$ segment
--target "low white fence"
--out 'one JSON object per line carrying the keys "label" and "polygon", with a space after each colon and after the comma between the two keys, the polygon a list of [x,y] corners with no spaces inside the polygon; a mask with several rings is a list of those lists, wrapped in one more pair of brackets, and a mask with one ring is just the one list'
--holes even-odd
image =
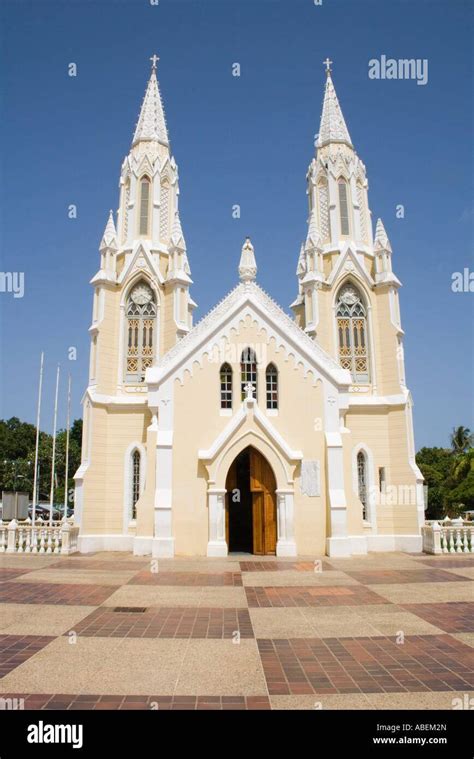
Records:
{"label": "low white fence", "polygon": [[78,551],[78,543],[79,527],[66,520],[53,522],[51,525],[40,518],[33,524],[30,519],[19,522],[13,520],[9,522],[0,522],[0,553],[20,553],[59,554],[68,555]]}
{"label": "low white fence", "polygon": [[474,523],[464,521],[460,518],[451,520],[447,518],[441,521],[427,521],[422,528],[423,544],[423,552],[431,554],[474,553]]}

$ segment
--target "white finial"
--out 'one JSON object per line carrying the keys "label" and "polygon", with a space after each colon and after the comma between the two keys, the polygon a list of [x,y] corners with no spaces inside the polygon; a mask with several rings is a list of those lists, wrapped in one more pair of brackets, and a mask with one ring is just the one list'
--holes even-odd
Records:
{"label": "white finial", "polygon": [[331,69],[330,67],[333,62],[332,60],[331,60],[327,57],[325,61],[323,63],[326,67],[326,73],[328,77],[331,73]]}
{"label": "white finial", "polygon": [[150,60],[152,63],[152,71],[157,69],[157,62],[161,59],[155,54],[151,57],[150,56]]}
{"label": "white finial", "polygon": [[247,383],[244,387],[244,390],[246,394],[246,401],[253,400],[254,387],[251,383]]}
{"label": "white finial", "polygon": [[254,253],[254,249],[250,241],[250,237],[247,237],[242,248],[241,257],[239,267],[239,277],[242,282],[248,282],[256,280],[257,267]]}

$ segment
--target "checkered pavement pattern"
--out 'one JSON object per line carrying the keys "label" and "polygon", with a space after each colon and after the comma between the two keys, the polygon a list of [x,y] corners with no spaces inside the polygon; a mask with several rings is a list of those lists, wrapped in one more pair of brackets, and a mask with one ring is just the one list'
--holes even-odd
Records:
{"label": "checkered pavement pattern", "polygon": [[379,709],[452,709],[457,698],[474,700],[474,556],[462,554],[435,557],[418,554],[387,553],[342,559],[307,557],[288,559],[235,554],[221,559],[181,558],[157,560],[113,552],[71,556],[0,554],[0,709],[19,703],[23,709],[110,710],[154,709],[158,710]]}

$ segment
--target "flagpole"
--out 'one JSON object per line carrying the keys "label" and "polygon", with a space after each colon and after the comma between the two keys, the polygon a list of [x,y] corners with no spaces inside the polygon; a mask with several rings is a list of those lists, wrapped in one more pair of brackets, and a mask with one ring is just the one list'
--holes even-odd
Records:
{"label": "flagpole", "polygon": [[54,494],[55,459],[56,443],[56,436],[57,414],[60,367],[58,363],[56,379],[55,402],[54,410],[53,431],[53,442],[52,457],[51,478],[50,501],[50,510],[49,525],[52,526],[52,522]]}
{"label": "flagpole", "polygon": [[40,371],[38,395],[37,409],[36,432],[35,457],[33,493],[32,506],[32,523],[34,527],[36,516],[37,487],[38,475],[39,440],[40,426],[40,416],[42,392],[43,370],[44,354],[42,351],[40,362]]}
{"label": "flagpole", "polygon": [[67,412],[66,431],[66,445],[65,468],[65,482],[64,505],[64,519],[67,519],[67,512],[68,490],[68,473],[69,451],[70,422],[70,415],[71,393],[71,376],[69,373],[68,380]]}

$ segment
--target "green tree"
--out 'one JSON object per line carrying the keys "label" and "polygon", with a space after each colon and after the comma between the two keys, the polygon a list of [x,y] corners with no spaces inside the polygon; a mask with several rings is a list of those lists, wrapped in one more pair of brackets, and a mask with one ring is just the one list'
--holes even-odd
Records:
{"label": "green tree", "polygon": [[472,434],[470,429],[463,426],[458,427],[453,429],[450,439],[453,454],[457,455],[465,453],[470,448],[474,445],[474,435]]}
{"label": "green tree", "polygon": [[[0,420],[0,491],[5,490],[25,490],[32,498],[33,490],[36,437],[36,429],[34,425],[22,422],[16,416],[8,420]],[[40,501],[48,501],[50,497],[52,452],[52,435],[40,431],[38,453],[38,495]],[[68,491],[74,487],[73,477],[81,461],[82,420],[76,418],[71,427],[69,444]],[[56,444],[55,489],[55,503],[62,503],[64,499],[65,473],[66,430],[60,430],[57,435]]]}

